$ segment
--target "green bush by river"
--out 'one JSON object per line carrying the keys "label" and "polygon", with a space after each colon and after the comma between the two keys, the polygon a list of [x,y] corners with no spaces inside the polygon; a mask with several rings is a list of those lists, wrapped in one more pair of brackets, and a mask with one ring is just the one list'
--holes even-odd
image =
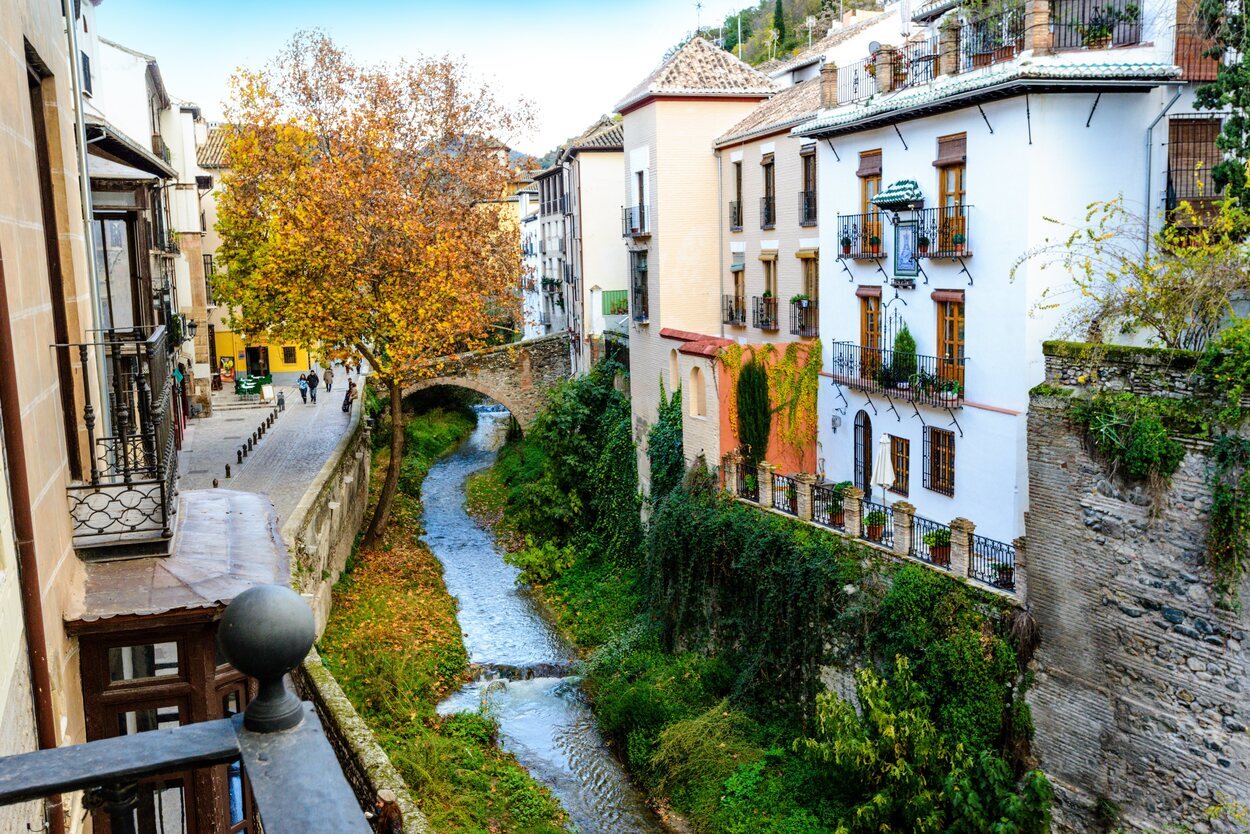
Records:
{"label": "green bush by river", "polygon": [[[824,832],[985,832],[1039,834],[1049,830],[1049,785],[1031,762],[1026,666],[1035,639],[1028,621],[989,597],[923,568],[886,560],[839,536],[745,506],[720,492],[706,469],[697,466],[685,474],[680,439],[680,391],[660,405],[661,418],[649,435],[650,465],[666,495],[652,495],[648,525],[642,527],[628,400],[612,386],[618,367],[602,362],[587,377],[564,384],[524,438],[506,446],[493,470],[470,483],[469,504],[494,525],[559,624],[588,657],[586,685],[602,728],[657,803],[685,817],[696,831],[712,834],[820,834]],[[826,667],[838,668],[850,701],[826,692],[820,675]]]}

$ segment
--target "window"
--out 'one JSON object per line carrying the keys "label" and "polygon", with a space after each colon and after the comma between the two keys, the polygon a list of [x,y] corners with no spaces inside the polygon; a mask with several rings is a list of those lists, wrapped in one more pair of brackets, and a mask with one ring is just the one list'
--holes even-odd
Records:
{"label": "window", "polygon": [[[861,315],[861,334],[860,345],[867,351],[878,351],[881,345],[880,296],[879,292],[872,294],[865,294],[860,296]],[[866,288],[870,290],[879,288]]]}
{"label": "window", "polygon": [[819,256],[801,258],[803,281],[803,292],[814,302],[818,301],[819,295]]}
{"label": "window", "polygon": [[909,454],[910,440],[891,435],[890,440],[891,459],[893,464],[894,474],[894,481],[890,491],[903,496],[908,495],[909,485]]}
{"label": "window", "polygon": [[862,239],[858,245],[865,247],[871,246],[870,240],[875,236],[878,240],[878,247],[883,237],[883,230],[880,210],[870,201],[881,191],[882,179],[882,154],[879,149],[860,153],[860,164],[857,172],[861,185],[861,213],[864,217],[863,221]]}
{"label": "window", "polygon": [[803,152],[801,157],[802,173],[802,189],[800,193],[800,225],[814,225],[817,219],[816,204],[816,157],[814,148]]}
{"label": "window", "polygon": [[[1202,213],[1210,211],[1218,195],[1211,174],[1213,167],[1223,161],[1223,155],[1215,143],[1221,131],[1221,120],[1208,118],[1173,118],[1169,120],[1168,143],[1167,208],[1171,212],[1183,201],[1188,201],[1201,220]],[[1181,222],[1190,218],[1180,217]]]}
{"label": "window", "polygon": [[110,683],[168,676],[175,676],[179,675],[178,645],[175,641],[126,646],[113,646],[108,649],[108,666]]}
{"label": "window", "polygon": [[691,416],[702,417],[706,415],[706,394],[702,369],[696,366],[691,368],[690,377],[690,397],[689,412]]}
{"label": "window", "polygon": [[743,223],[743,200],[742,161],[733,162],[733,201],[730,207],[730,229],[741,230]]}
{"label": "window", "polygon": [[938,171],[939,185],[939,250],[944,251],[956,251],[955,234],[966,235],[966,225],[963,208],[965,204],[966,134],[957,134],[938,138],[938,154],[934,164]]}
{"label": "window", "polygon": [[282,350],[283,362],[288,365],[295,364],[297,360],[297,352],[295,346],[283,346]]}
{"label": "window", "polygon": [[80,51],[81,63],[81,86],[83,95],[90,97],[93,95],[93,88],[90,57],[85,51]]}
{"label": "window", "polygon": [[965,320],[962,291],[936,291],[934,295],[937,306],[937,338],[939,366],[939,374],[943,380],[959,382],[962,390],[964,380]]}
{"label": "window", "polygon": [[675,349],[671,349],[669,359],[669,382],[670,394],[679,389],[681,385],[679,359],[678,351]]}
{"label": "window", "polygon": [[954,496],[955,434],[951,431],[930,426],[925,428],[924,439],[923,484],[925,488],[949,496]]}
{"label": "window", "polygon": [[774,258],[769,258],[761,261],[763,269],[764,282],[764,292],[773,298],[777,298],[777,284],[776,271],[777,263]]}
{"label": "window", "polygon": [[645,323],[649,321],[649,311],[647,286],[648,270],[646,250],[639,250],[631,253],[632,262],[631,275],[631,286],[633,317],[636,322]]}
{"label": "window", "polygon": [[775,227],[776,219],[775,192],[775,173],[774,158],[772,154],[768,154],[763,157],[761,162],[763,178],[763,187],[764,195],[761,199],[761,228],[770,229]]}

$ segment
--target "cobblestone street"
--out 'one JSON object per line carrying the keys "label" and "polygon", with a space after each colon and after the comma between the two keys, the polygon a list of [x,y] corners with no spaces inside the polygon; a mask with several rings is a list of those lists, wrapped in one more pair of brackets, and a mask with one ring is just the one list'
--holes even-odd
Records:
{"label": "cobblestone street", "polygon": [[[340,410],[347,383],[346,376],[336,368],[335,389],[327,394],[322,384],[316,404],[303,404],[295,384],[280,379],[276,389],[285,395],[286,408],[240,466],[237,462],[237,452],[270,412],[271,407],[219,410],[211,417],[190,421],[183,448],[179,454],[180,490],[211,488],[214,477],[220,487],[266,494],[273,503],[281,521],[285,522],[335,448],[349,424],[349,416]],[[225,464],[231,464],[232,476],[228,481],[225,477]]]}

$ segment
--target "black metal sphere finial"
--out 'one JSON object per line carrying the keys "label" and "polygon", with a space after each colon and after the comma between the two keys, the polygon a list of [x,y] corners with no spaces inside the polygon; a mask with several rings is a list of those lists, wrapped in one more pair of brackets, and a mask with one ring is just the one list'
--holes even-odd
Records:
{"label": "black metal sphere finial", "polygon": [[302,702],[283,684],[283,677],[304,659],[315,639],[315,625],[312,611],[304,600],[290,588],[276,585],[262,585],[245,590],[227,606],[218,627],[218,643],[222,652],[235,668],[259,681],[258,696],[248,704],[244,714],[244,727],[257,732],[274,732],[296,726],[303,718]]}

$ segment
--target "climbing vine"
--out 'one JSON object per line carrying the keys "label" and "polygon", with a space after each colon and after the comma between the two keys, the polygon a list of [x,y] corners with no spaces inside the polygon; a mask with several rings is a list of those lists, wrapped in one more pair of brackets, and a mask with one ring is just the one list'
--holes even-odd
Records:
{"label": "climbing vine", "polygon": [[[818,347],[791,342],[781,354],[771,343],[758,349],[736,345],[725,346],[719,357],[727,372],[729,384],[729,424],[742,443],[750,443],[742,434],[740,390],[745,368],[755,366],[765,369],[769,392],[768,408],[771,413],[781,417],[778,433],[781,442],[801,453],[814,434],[817,422],[817,397],[820,367],[820,352]],[[758,457],[763,457],[767,447],[762,447]]]}
{"label": "climbing vine", "polygon": [[678,387],[669,398],[661,378],[657,420],[647,435],[647,450],[651,474],[651,498],[656,501],[667,494],[680,483],[685,472],[685,464],[682,419],[682,392]]}
{"label": "climbing vine", "polygon": [[1212,467],[1209,477],[1213,492],[1213,499],[1206,543],[1209,564],[1216,578],[1216,589],[1223,605],[1238,609],[1237,589],[1246,568],[1247,554],[1250,550],[1250,440],[1232,435],[1225,435],[1216,439],[1210,455]]}

